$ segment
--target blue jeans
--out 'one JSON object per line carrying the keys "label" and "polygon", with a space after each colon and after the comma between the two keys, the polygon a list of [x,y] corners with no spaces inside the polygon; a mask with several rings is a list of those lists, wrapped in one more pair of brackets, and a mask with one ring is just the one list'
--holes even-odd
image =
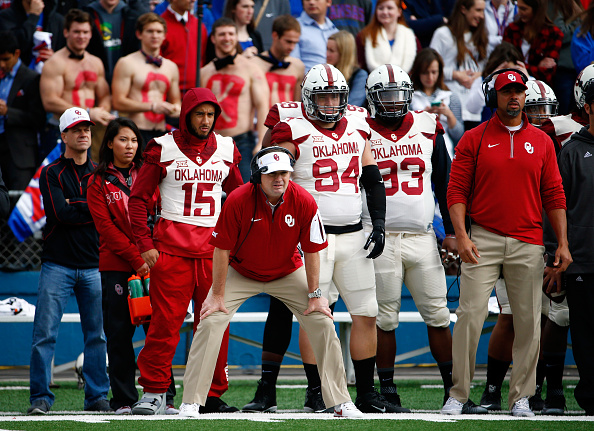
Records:
{"label": "blue jeans", "polygon": [[74,291],[78,305],[84,338],[84,361],[83,372],[86,382],[84,407],[88,408],[101,399],[107,399],[109,381],[106,369],[106,340],[103,332],[102,309],[102,292],[100,276],[98,268],[86,269],[74,269],[50,262],[44,262],[41,267],[34,324],[30,368],[30,402],[45,400],[52,406],[55,398],[49,387],[51,379],[51,362],[54,355],[59,325],[72,290]]}

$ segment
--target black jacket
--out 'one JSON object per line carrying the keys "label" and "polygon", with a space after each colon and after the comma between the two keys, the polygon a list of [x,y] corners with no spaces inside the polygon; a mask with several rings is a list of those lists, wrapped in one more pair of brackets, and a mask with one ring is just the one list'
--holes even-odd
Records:
{"label": "black jacket", "polygon": [[[588,131],[588,125],[577,133],[573,134],[571,138],[563,147],[558,155],[559,168],[563,182],[563,186],[566,197],[567,211],[567,227],[569,247],[574,262],[567,269],[567,274],[575,274],[594,273],[594,256],[591,251],[594,243],[594,207],[592,203],[594,199],[594,137]],[[553,247],[550,247],[551,241],[545,241],[550,263],[555,251]]]}
{"label": "black jacket", "polygon": [[42,262],[53,262],[67,267],[79,269],[98,268],[99,260],[99,237],[87,204],[86,195],[86,189],[89,177],[95,168],[95,164],[89,160],[86,164],[81,177],[76,172],[73,159],[67,159],[62,155],[59,159],[43,168],[39,181],[47,222],[43,233],[44,241],[42,255]]}
{"label": "black jacket", "polygon": [[38,156],[38,141],[37,134],[43,127],[45,123],[45,112],[40,98],[39,83],[40,77],[38,73],[26,67],[24,61],[17,72],[7,99],[7,114],[5,122],[5,137],[8,144],[12,161],[18,168],[23,169],[37,168],[39,164]]}

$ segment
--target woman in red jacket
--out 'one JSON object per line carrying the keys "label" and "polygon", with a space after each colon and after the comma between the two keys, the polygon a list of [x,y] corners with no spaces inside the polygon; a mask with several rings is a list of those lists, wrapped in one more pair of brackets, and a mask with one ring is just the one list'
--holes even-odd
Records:
{"label": "woman in red jacket", "polygon": [[[130,189],[133,185],[142,162],[141,148],[142,138],[136,124],[127,118],[117,118],[108,124],[100,150],[98,166],[89,180],[87,192],[88,205],[100,237],[99,269],[101,273],[103,296],[103,321],[107,342],[107,350],[109,362],[109,377],[113,396],[109,405],[118,414],[129,414],[132,406],[138,399],[138,392],[135,386],[136,360],[132,340],[136,328],[131,322],[127,299],[128,294],[127,281],[132,274],[143,276],[148,274],[149,268],[142,258],[134,242],[128,214],[128,201]],[[175,385],[172,377],[172,383],[167,392],[167,413],[178,414],[172,405],[175,394]],[[154,201],[156,209],[158,197],[155,193]],[[149,325],[144,325],[145,334]]]}
{"label": "woman in red jacket", "polygon": [[547,5],[546,0],[518,0],[517,4],[518,10],[515,21],[511,23],[504,31],[503,40],[512,44],[522,53],[526,67],[530,75],[553,86],[553,79],[559,58],[563,40],[563,34],[559,28],[555,26],[547,16]]}

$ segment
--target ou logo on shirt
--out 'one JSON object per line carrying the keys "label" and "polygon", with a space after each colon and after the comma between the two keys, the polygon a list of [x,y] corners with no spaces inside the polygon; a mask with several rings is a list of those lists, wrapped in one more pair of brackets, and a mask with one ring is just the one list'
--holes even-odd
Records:
{"label": "ou logo on shirt", "polygon": [[293,227],[295,223],[295,221],[293,217],[289,214],[287,214],[284,219],[286,224],[290,227]]}
{"label": "ou logo on shirt", "polygon": [[533,154],[534,150],[534,147],[529,142],[525,142],[524,147],[528,154]]}

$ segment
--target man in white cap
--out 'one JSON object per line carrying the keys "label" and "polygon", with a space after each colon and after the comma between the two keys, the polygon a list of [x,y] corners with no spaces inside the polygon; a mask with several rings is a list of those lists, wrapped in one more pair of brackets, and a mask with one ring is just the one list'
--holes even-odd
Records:
{"label": "man in white cap", "polygon": [[[269,147],[257,153],[252,161],[250,182],[234,190],[228,197],[209,241],[214,246],[212,287],[200,311],[200,323],[196,330],[189,355],[184,378],[183,403],[180,408],[180,415],[194,417],[199,415],[199,406],[204,404],[210,386],[223,333],[233,315],[244,301],[257,294],[264,292],[284,302],[296,317],[309,336],[319,366],[324,401],[327,406],[335,406],[335,417],[361,417],[362,413],[352,403],[347,387],[340,346],[335,330],[327,299],[323,297],[319,288],[320,251],[327,246],[326,236],[315,200],[305,189],[289,180],[295,161],[290,151],[280,147]],[[303,261],[296,245],[300,243],[304,256]]]}
{"label": "man in white cap", "polygon": [[59,159],[43,168],[39,182],[47,221],[44,231],[44,239],[33,335],[30,365],[30,405],[27,414],[45,414],[50,410],[55,398],[50,388],[52,359],[54,355],[59,325],[70,295],[75,294],[78,305],[84,338],[84,358],[83,375],[86,381],[84,411],[111,411],[107,398],[109,383],[106,367],[106,341],[103,334],[101,281],[98,269],[99,259],[99,249],[98,234],[88,207],[86,197],[87,180],[96,166],[88,157],[87,151],[91,144],[91,121],[86,110],[77,106],[66,110],[60,118],[61,137],[65,145],[65,151]]}
{"label": "man in white cap", "polygon": [[[515,334],[512,355],[514,365],[510,380],[508,403],[514,416],[534,416],[527,399],[536,392],[536,368],[539,352],[541,302],[543,277],[543,247],[542,209],[546,211],[556,236],[558,245],[554,260],[554,272],[563,272],[572,261],[568,247],[566,217],[566,202],[552,140],[543,132],[531,124],[523,110],[526,97],[525,77],[516,71],[502,70],[496,75],[494,88],[485,91],[487,105],[496,106],[496,111],[490,120],[467,132],[459,142],[452,164],[447,194],[448,206],[462,263],[459,307],[456,312],[459,317],[454,327],[452,345],[453,357],[452,386],[449,398],[442,409],[442,414],[487,413],[487,409],[473,404],[469,398],[470,384],[473,379],[477,347],[487,310],[488,299],[500,274],[505,278],[509,302],[511,307]],[[465,226],[467,215],[472,223]]]}

